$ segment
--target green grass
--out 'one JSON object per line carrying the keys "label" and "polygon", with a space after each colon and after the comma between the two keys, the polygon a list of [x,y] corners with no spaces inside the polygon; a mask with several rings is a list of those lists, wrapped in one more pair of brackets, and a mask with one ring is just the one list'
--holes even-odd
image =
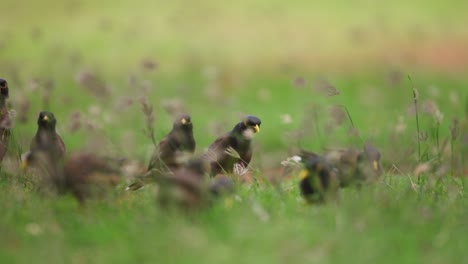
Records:
{"label": "green grass", "polygon": [[[0,176],[0,263],[123,263],[136,262],[191,263],[466,263],[468,201],[463,187],[467,177],[451,177],[450,127],[454,118],[460,120],[460,134],[454,142],[454,173],[466,176],[468,114],[466,110],[468,78],[450,67],[466,69],[440,54],[467,41],[465,2],[392,1],[372,4],[362,1],[352,5],[337,1],[325,2],[243,1],[229,4],[205,1],[193,6],[183,2],[142,1],[138,3],[129,1],[62,1],[48,0],[40,2],[2,1],[7,7],[0,17],[0,76],[9,80],[11,104],[17,115],[9,156],[4,162]],[[199,154],[220,134],[230,129],[245,114],[254,114],[262,118],[262,130],[255,138],[255,153],[251,167],[265,179],[280,177],[282,161],[297,147],[320,151],[324,147],[361,147],[364,140],[370,140],[381,150],[385,176],[382,182],[359,191],[351,188],[342,191],[339,205],[309,206],[298,196],[296,173],[283,180],[278,188],[264,181],[259,184],[239,184],[231,208],[221,200],[211,208],[192,214],[164,211],[156,205],[153,187],[134,193],[124,193],[122,184],[108,200],[92,202],[81,208],[72,196],[50,197],[35,193],[32,180],[17,169],[18,156],[27,149],[35,131],[38,112],[46,108],[56,114],[59,130],[70,152],[90,148],[107,155],[130,157],[146,164],[152,150],[152,142],[142,132],[145,124],[139,100],[143,97],[155,106],[155,132],[158,140],[170,130],[172,118],[163,105],[179,99],[192,116]],[[410,110],[413,104],[412,87],[408,74],[419,92],[420,128],[429,138],[420,143],[424,161],[436,159],[434,171],[422,174],[419,180],[413,173],[418,164],[415,116]],[[84,70],[91,71],[113,88],[108,96],[98,97],[77,83],[76,78]],[[339,125],[331,126],[330,108],[345,105],[359,134],[349,134],[351,124],[347,118]],[[341,94],[331,97],[316,91],[316,81],[323,78],[337,88]],[[436,138],[434,115],[423,111],[433,101],[444,116]],[[76,131],[70,130],[73,112],[81,113],[82,128]],[[147,70],[140,65],[145,58],[157,62],[157,70]],[[397,82],[389,81],[393,70],[401,73]],[[303,78],[306,85],[298,87],[294,83],[297,78]],[[284,115],[291,116],[292,123],[281,122]],[[47,92],[44,84],[53,81],[53,88]],[[45,93],[50,99],[47,106],[44,102]],[[441,148],[435,149],[438,138]]]}

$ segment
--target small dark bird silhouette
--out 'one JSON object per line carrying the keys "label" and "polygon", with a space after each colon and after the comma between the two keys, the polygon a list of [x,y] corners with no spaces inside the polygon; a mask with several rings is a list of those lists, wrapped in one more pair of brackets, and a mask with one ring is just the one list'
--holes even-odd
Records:
{"label": "small dark bird silhouette", "polygon": [[52,162],[57,162],[64,158],[65,150],[65,145],[61,137],[57,134],[56,129],[56,125],[57,121],[53,113],[45,111],[40,112],[37,122],[38,129],[30,145],[30,151],[33,152],[38,152],[38,151],[47,153]]}
{"label": "small dark bird silhouette", "polygon": [[106,194],[118,184],[121,180],[121,172],[122,160],[99,156],[95,154],[86,152],[78,152],[70,155],[66,161],[64,167],[65,188],[73,194],[78,199],[80,203],[84,203],[86,199],[97,197],[101,197]]}
{"label": "small dark bird silhouette", "polygon": [[[376,181],[382,174],[381,155],[379,150],[369,143],[365,142],[363,150],[360,150],[351,148],[339,149],[331,149],[326,151],[322,157],[325,161],[335,172],[339,180],[340,186],[342,188],[350,186],[360,186],[365,183],[370,183]],[[301,155],[305,157],[320,156],[312,152],[303,151]]]}
{"label": "small dark bird silhouette", "polygon": [[50,161],[50,157],[47,152],[39,151],[34,152],[30,151],[23,155],[22,160],[22,166],[31,170],[31,173],[39,178],[39,189],[59,194],[70,192],[75,196],[80,203],[84,203],[87,199],[95,197],[101,197],[108,193],[109,189],[114,187],[121,181],[121,172],[122,160],[103,157],[87,152],[81,152],[73,153],[66,159],[64,163]]}
{"label": "small dark bird silhouette", "polygon": [[232,173],[235,164],[239,164],[244,167],[248,166],[251,160],[252,156],[251,140],[254,134],[260,131],[261,120],[257,117],[253,116],[247,116],[240,122],[228,133],[218,138],[210,145],[206,154],[207,158],[211,161],[211,170],[210,175],[215,176],[221,172]]}
{"label": "small dark bird silhouette", "polygon": [[10,129],[12,124],[10,115],[8,110],[6,106],[6,100],[9,96],[9,89],[8,84],[6,80],[0,78],[0,164],[7,152],[10,135],[11,134]]}
{"label": "small dark bird silhouette", "polygon": [[303,153],[301,157],[304,168],[301,171],[299,175],[300,179],[299,186],[300,192],[307,202],[314,203],[322,203],[335,198],[339,187],[339,181],[335,171],[327,162],[324,158],[311,152]]}
{"label": "small dark bird silhouette", "polygon": [[195,152],[196,144],[193,135],[193,126],[190,115],[183,114],[174,121],[172,130],[159,142],[159,146],[155,150],[148,166],[147,173],[137,178],[136,182],[127,187],[127,190],[137,190],[144,186],[146,183],[154,181],[153,177],[157,174],[164,174],[176,169],[188,159]]}
{"label": "small dark bird silhouette", "polygon": [[56,120],[53,114],[45,111],[40,113],[37,121],[38,129],[31,142],[29,152],[23,154],[23,167],[32,169],[37,172],[34,174],[39,174],[42,181],[47,183],[50,187],[54,187],[59,192],[63,192],[65,182],[62,171],[63,169],[63,160],[65,153],[65,145],[61,137],[57,134],[55,129],[56,125]]}
{"label": "small dark bird silhouette", "polygon": [[193,125],[191,121],[191,117],[187,114],[183,114],[174,121],[172,130],[159,142],[159,148],[156,152],[156,155],[153,156],[148,167],[148,170],[161,166],[161,161],[168,167],[171,169],[177,168],[180,163],[179,158],[184,158],[184,155],[189,154],[193,154],[196,148],[196,144],[193,135]]}

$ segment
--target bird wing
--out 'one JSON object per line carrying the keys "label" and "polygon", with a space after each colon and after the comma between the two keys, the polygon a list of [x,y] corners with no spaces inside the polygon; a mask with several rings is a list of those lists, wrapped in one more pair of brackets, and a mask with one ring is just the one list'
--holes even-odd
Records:
{"label": "bird wing", "polygon": [[58,149],[62,157],[65,154],[66,150],[65,144],[60,135],[57,134],[56,142],[58,147]]}
{"label": "bird wing", "polygon": [[0,128],[0,161],[2,161],[7,152],[8,148],[9,139],[10,135],[10,130],[8,129]]}
{"label": "bird wing", "polygon": [[39,149],[38,142],[37,143],[38,139],[37,133],[32,140],[30,144],[30,151],[34,152],[35,151]]}
{"label": "bird wing", "polygon": [[233,142],[232,138],[229,133],[218,138],[208,147],[208,151],[216,152],[217,151],[223,151],[229,147],[230,145],[231,147]]}
{"label": "bird wing", "polygon": [[252,158],[253,151],[252,148],[249,148],[244,154],[239,157],[241,157],[241,161],[245,166],[246,167],[248,166]]}

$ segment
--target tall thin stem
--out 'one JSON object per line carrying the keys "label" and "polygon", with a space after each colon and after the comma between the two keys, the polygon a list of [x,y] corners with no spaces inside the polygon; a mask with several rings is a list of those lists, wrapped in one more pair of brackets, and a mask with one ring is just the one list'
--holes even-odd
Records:
{"label": "tall thin stem", "polygon": [[415,111],[416,124],[417,132],[418,151],[418,162],[422,161],[421,160],[421,149],[420,130],[419,122],[418,105],[418,100],[419,94],[416,88],[414,87],[413,82],[410,76],[408,74],[408,79],[410,80],[412,88],[413,96]]}

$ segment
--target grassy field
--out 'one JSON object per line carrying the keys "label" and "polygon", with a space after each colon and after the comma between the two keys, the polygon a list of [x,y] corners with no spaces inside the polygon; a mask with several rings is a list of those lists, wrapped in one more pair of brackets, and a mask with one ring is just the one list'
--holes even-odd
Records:
{"label": "grassy field", "polygon": [[[468,263],[468,200],[465,192],[468,147],[468,77],[463,73],[468,66],[467,1],[436,2],[420,1],[358,1],[352,4],[336,1],[239,1],[234,3],[171,1],[27,1],[2,0],[5,10],[0,17],[0,77],[7,79],[10,87],[10,105],[17,113],[8,157],[3,161],[0,181],[0,263],[126,263],[139,262],[186,263]],[[58,129],[70,152],[91,148],[101,154],[132,158],[146,165],[153,148],[151,140],[144,135],[145,118],[141,110],[142,99],[154,105],[156,135],[159,140],[170,130],[174,111],[183,109],[192,115],[198,154],[202,153],[217,136],[229,130],[247,113],[262,118],[262,131],[254,138],[255,150],[252,167],[259,183],[238,183],[236,195],[218,202],[211,208],[192,214],[163,210],[156,205],[154,187],[132,193],[124,192],[125,180],[109,199],[91,202],[81,208],[72,196],[50,197],[36,193],[30,178],[17,168],[19,155],[27,150],[35,132],[38,112],[46,109],[54,112],[58,120]],[[339,204],[308,206],[298,194],[296,173],[283,178],[281,163],[299,147],[314,150],[336,147],[361,147],[367,139],[380,149],[385,173],[382,182],[359,190],[341,190]],[[419,124],[422,135],[419,154],[412,88],[418,91]],[[421,164],[428,163],[432,169],[420,173]],[[280,185],[270,184],[266,179],[282,179]]]}

